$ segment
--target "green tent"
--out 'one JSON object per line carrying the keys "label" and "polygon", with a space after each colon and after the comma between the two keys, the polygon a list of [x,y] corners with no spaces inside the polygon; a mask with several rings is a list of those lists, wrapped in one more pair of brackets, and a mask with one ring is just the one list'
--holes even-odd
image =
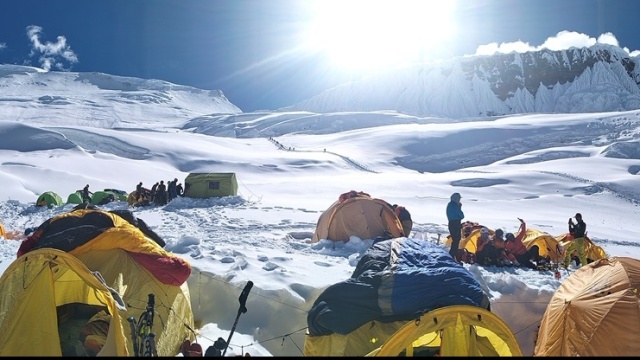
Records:
{"label": "green tent", "polygon": [[185,180],[185,185],[184,196],[195,198],[207,198],[214,197],[233,196],[237,195],[238,189],[238,185],[235,173],[190,173]]}
{"label": "green tent", "polygon": [[95,191],[91,197],[91,204],[96,205],[103,205],[110,202],[118,200],[118,195],[112,192],[108,191]]}
{"label": "green tent", "polygon": [[56,206],[60,206],[64,205],[64,203],[62,199],[59,195],[54,192],[50,191],[48,191],[43,193],[37,198],[36,202],[36,206],[46,206],[51,207]]}
{"label": "green tent", "polygon": [[122,201],[126,202],[128,198],[129,193],[123,190],[115,189],[104,189],[105,192],[109,192],[113,193],[116,197],[117,202],[118,201]]}
{"label": "green tent", "polygon": [[68,196],[67,200],[67,204],[71,203],[74,204],[81,204],[83,203],[82,192],[80,191],[76,191]]}

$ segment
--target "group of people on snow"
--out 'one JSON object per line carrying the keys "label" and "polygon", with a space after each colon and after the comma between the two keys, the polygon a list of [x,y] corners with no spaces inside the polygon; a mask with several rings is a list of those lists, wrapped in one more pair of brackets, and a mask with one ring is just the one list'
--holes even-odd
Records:
{"label": "group of people on snow", "polygon": [[179,196],[184,196],[184,189],[181,183],[178,183],[178,179],[174,178],[173,180],[169,180],[166,185],[164,180],[157,182],[149,189],[145,188],[141,180],[136,187],[135,197],[138,204],[148,205],[151,203],[158,205],[166,205],[166,204]]}
{"label": "group of people on snow", "polygon": [[[471,228],[463,228],[464,213],[462,210],[461,195],[457,192],[452,194],[446,208],[451,245],[449,253],[457,263],[468,262],[477,263],[481,265],[514,266],[523,266],[533,269],[537,269],[549,263],[550,258],[540,256],[540,250],[536,244],[528,248],[523,242],[527,228],[524,219],[518,218],[520,225],[516,235],[509,233],[504,234],[503,229],[497,229],[492,236],[488,228],[482,227],[477,241],[475,254],[469,254],[466,249],[459,249],[464,230],[468,230],[465,236],[470,235]],[[569,221],[569,232],[573,239],[570,244],[565,250],[563,264],[566,269],[576,253],[581,266],[588,263],[585,253],[585,244],[586,224],[578,212],[575,216],[576,224],[571,217]]]}

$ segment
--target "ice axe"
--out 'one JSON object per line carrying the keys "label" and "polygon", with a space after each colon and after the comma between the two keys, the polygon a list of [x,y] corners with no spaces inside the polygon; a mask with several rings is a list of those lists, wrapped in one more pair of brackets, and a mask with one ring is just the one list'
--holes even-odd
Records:
{"label": "ice axe", "polygon": [[230,343],[231,338],[234,332],[238,322],[240,315],[247,312],[246,303],[247,298],[250,291],[253,285],[253,281],[248,281],[239,297],[239,301],[240,305],[239,309],[230,333],[226,343],[226,346],[222,355],[224,357],[226,353]]}

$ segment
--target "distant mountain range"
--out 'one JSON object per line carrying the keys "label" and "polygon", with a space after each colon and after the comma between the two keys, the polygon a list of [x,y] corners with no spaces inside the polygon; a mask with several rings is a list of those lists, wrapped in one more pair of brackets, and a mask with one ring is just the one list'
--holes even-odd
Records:
{"label": "distant mountain range", "polygon": [[0,65],[0,115],[0,121],[18,121],[36,125],[83,126],[117,128],[123,128],[160,125],[167,126],[178,125],[203,114],[234,114],[243,112],[228,100],[220,90],[205,90],[160,80],[125,77],[93,72],[67,72],[47,71],[33,67],[14,65]]}
{"label": "distant mountain range", "polygon": [[[295,118],[308,118],[315,113],[388,113],[410,116],[404,122],[433,122],[440,118],[459,119],[529,113],[585,113],[640,110],[640,57],[631,57],[623,50],[615,46],[598,44],[588,48],[574,48],[563,51],[542,51],[456,58],[442,62],[391,71],[329,89],[309,99],[274,111]],[[264,130],[252,135],[234,123],[244,121],[247,115],[227,99],[221,90],[205,90],[158,80],[118,76],[101,73],[49,72],[33,67],[14,65],[0,65],[0,109],[19,109],[19,118],[0,118],[0,120],[25,121],[34,124],[48,124],[118,128],[161,125],[179,127],[191,121],[190,127],[211,126],[211,122],[220,117],[222,122],[216,121],[216,133],[240,137],[264,135]],[[139,114],[139,118],[121,118],[118,114]],[[404,120],[386,118],[380,124]],[[43,117],[42,109],[56,110]],[[266,115],[255,113],[259,118]]]}
{"label": "distant mountain range", "polygon": [[316,96],[281,110],[298,110],[323,113],[329,112],[394,110],[398,112],[419,117],[432,116],[455,118],[478,117],[526,113],[571,113],[625,111],[640,108],[640,57],[631,58],[625,51],[615,46],[598,44],[588,48],[574,48],[562,51],[546,50],[524,53],[497,54],[490,56],[461,57],[431,65],[418,66],[391,72],[342,85],[325,91]]}

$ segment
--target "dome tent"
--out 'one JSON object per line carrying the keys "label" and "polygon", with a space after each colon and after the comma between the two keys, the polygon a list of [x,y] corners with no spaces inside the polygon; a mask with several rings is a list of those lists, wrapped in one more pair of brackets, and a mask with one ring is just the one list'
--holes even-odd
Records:
{"label": "dome tent", "polygon": [[443,356],[522,356],[522,352],[514,334],[505,322],[496,315],[488,310],[479,307],[463,305],[457,305],[436,309],[422,315],[414,321],[407,322],[399,329],[378,348],[366,355],[369,356],[419,356],[423,354]]}
{"label": "dome tent", "polygon": [[108,188],[110,189],[105,189],[102,191],[112,193],[114,194],[116,198],[115,200],[117,201],[121,201],[126,202],[128,197],[128,193],[126,191],[118,189]]}
{"label": "dome tent", "polygon": [[102,205],[115,201],[119,199],[118,195],[112,192],[108,191],[97,191],[92,194],[91,199],[91,204],[96,205]]}
{"label": "dome tent", "polygon": [[[434,352],[450,355],[522,355],[514,336],[506,325],[489,311],[489,300],[476,279],[466,268],[455,262],[443,248],[433,243],[409,238],[399,238],[377,241],[360,259],[351,278],[327,287],[317,298],[307,315],[308,335],[305,340],[304,356],[364,356],[373,352],[383,343],[392,339],[389,346],[406,349],[425,334],[440,333],[429,338],[449,339],[454,332],[458,338],[460,332],[465,334],[455,346],[445,340],[424,344],[414,344],[422,352]],[[399,355],[383,345],[380,354]],[[433,319],[437,319],[437,327],[429,326]],[[425,326],[418,326],[423,320]],[[443,337],[442,332],[450,334]]]}
{"label": "dome tent", "polygon": [[[155,295],[155,319],[153,328],[158,356],[174,356],[179,353],[182,342],[186,339],[194,340],[194,321],[190,303],[189,289],[186,281],[191,273],[190,264],[183,259],[163,249],[164,243],[142,220],[135,217],[131,211],[124,210],[103,211],[88,207],[76,209],[53,217],[41,224],[19,247],[18,256],[31,253],[39,249],[52,248],[64,251],[76,257],[92,271],[99,272],[107,285],[121,294],[127,309],[121,314],[123,319],[133,318],[138,319],[148,302],[150,293]],[[130,331],[126,331],[128,352],[134,354],[133,344]],[[129,329],[129,324],[123,324],[124,328]]]}
{"label": "dome tent", "polygon": [[[105,356],[128,356],[124,331],[126,323],[118,309],[118,304],[107,286],[80,261],[72,255],[56,249],[42,248],[19,257],[7,268],[0,279],[0,293],[13,295],[0,297],[0,356],[74,356],[79,355],[75,346],[79,338],[77,323],[90,325],[93,314],[104,311],[110,319],[104,344],[97,354]],[[80,340],[81,349],[88,345],[87,338]],[[76,309],[75,314],[67,311],[71,305]]]}
{"label": "dome tent", "polygon": [[534,350],[534,356],[591,356],[595,357],[634,356],[640,354],[640,343],[637,338],[640,321],[640,260],[626,257],[614,257],[594,261],[578,269],[563,282],[553,295],[546,309],[541,321]]}
{"label": "dome tent", "polygon": [[69,197],[68,195],[66,204],[83,204],[83,200],[82,193],[81,191],[76,191],[76,192],[69,194]]}
{"label": "dome tent", "polygon": [[36,206],[48,206],[46,207],[60,206],[64,205],[64,203],[61,197],[56,193],[52,191],[48,191],[43,193],[37,198],[36,202]]}
{"label": "dome tent", "polygon": [[372,198],[368,193],[351,191],[340,195],[338,199],[320,215],[313,235],[312,242],[317,242],[322,239],[326,239],[334,241],[349,241],[350,236],[356,236],[362,239],[374,239],[380,236],[384,238],[393,238],[405,236],[402,225],[394,210],[389,203],[380,199]]}

